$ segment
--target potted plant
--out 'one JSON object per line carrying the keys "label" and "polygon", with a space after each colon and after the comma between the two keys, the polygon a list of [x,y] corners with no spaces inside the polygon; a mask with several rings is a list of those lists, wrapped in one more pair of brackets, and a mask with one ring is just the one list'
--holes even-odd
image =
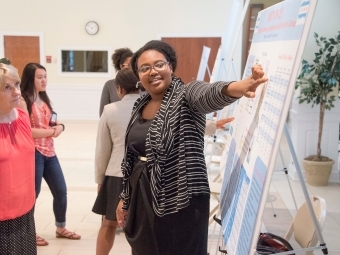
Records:
{"label": "potted plant", "polygon": [[[326,156],[322,155],[321,144],[324,120],[325,111],[334,107],[334,102],[336,99],[336,94],[334,90],[339,83],[340,79],[340,31],[338,35],[333,38],[328,39],[324,37],[319,37],[318,33],[314,33],[314,36],[316,43],[319,47],[319,51],[315,53],[315,57],[312,64],[305,60],[302,61],[302,65],[301,72],[297,78],[295,89],[300,88],[299,103],[311,103],[313,108],[314,105],[319,105],[319,121],[317,145],[316,155],[310,155],[303,160],[303,164],[305,169],[305,175],[308,183],[317,186],[323,186],[327,185],[334,161]],[[325,169],[322,168],[325,164]]]}

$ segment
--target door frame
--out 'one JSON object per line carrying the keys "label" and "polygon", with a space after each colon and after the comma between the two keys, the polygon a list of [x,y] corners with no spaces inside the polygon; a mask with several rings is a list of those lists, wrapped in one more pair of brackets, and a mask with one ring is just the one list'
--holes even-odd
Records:
{"label": "door frame", "polygon": [[[242,58],[243,46],[238,47],[237,44],[240,41],[242,44],[242,36],[243,38],[242,32],[238,35],[238,39],[235,39],[236,41],[236,45],[230,58],[230,62],[228,59],[228,61],[224,63],[224,67],[228,76],[226,78],[230,79],[229,75],[231,71],[231,64],[233,64],[236,69],[236,75],[230,80],[241,80],[242,78],[243,73],[242,64]],[[225,45],[227,42],[226,33],[158,33],[157,36],[157,40],[161,40],[162,37],[216,37],[220,37],[221,39],[221,47]],[[210,69],[211,73],[212,74],[214,68],[216,63],[215,63],[213,68],[211,71]]]}
{"label": "door frame", "polygon": [[[224,43],[224,34],[222,33],[158,33],[157,36],[157,40],[161,40],[163,38],[214,38],[212,37],[220,38],[221,40],[221,45],[218,47],[221,47]],[[210,75],[209,79],[210,79],[214,68],[216,67],[213,65],[210,71]],[[214,60],[214,65],[216,64],[216,57]],[[197,72],[199,71],[198,69]]]}
{"label": "door frame", "polygon": [[45,66],[45,56],[44,37],[44,33],[42,32],[33,32],[13,31],[0,31],[0,57],[5,57],[4,54],[5,51],[4,46],[4,36],[35,36],[39,37],[39,44],[40,60],[40,64],[44,66]]}
{"label": "door frame", "polygon": [[224,42],[224,34],[222,33],[158,33],[157,36],[157,40],[161,40],[161,38],[166,37],[177,37],[182,38],[180,37],[186,38],[205,37],[220,37],[221,39],[221,44],[225,43]]}

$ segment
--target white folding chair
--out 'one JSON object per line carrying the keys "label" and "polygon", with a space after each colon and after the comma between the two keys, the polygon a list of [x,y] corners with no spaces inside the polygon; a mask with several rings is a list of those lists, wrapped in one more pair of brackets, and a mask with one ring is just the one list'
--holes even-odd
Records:
{"label": "white folding chair", "polygon": [[[313,221],[309,212],[306,201],[298,210],[284,238],[289,241],[292,235],[293,235],[297,243],[303,248],[315,247],[318,242],[318,238],[316,234],[316,230],[314,226]],[[317,219],[321,229],[323,228],[326,215],[326,203],[324,199],[318,196],[312,196],[311,199],[312,205]],[[312,255],[314,251],[308,251],[305,255]]]}

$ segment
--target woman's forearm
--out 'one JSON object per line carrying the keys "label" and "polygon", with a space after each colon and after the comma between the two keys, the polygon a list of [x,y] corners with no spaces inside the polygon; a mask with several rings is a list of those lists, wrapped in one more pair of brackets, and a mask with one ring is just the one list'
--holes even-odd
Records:
{"label": "woman's forearm", "polygon": [[35,128],[31,128],[32,136],[35,139],[49,137],[53,136],[55,132],[55,129],[50,128],[50,129]]}

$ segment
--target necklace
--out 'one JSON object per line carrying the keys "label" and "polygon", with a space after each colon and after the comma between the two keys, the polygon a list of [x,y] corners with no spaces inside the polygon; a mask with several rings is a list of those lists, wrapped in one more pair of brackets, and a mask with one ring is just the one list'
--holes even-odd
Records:
{"label": "necklace", "polygon": [[9,135],[12,142],[12,143],[16,144],[15,133],[16,126],[12,127],[14,126],[11,124],[15,124],[12,122],[15,121],[17,117],[17,114],[15,109],[12,109],[12,111],[10,113],[0,117],[0,124],[3,124],[8,126]]}
{"label": "necklace", "polygon": [[11,124],[13,123],[11,122],[8,123],[10,136],[13,143],[16,144],[16,140],[14,130],[13,132],[13,128]]}

